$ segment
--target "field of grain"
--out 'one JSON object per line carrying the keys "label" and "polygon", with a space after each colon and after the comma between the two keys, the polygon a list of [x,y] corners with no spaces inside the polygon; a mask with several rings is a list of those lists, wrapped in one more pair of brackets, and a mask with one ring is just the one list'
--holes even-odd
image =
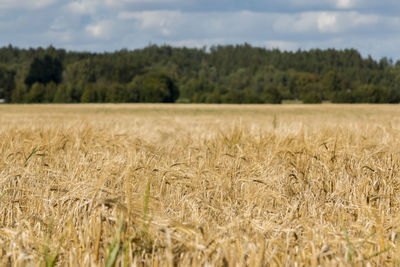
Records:
{"label": "field of grain", "polygon": [[400,266],[400,105],[258,105],[111,105],[0,105],[0,266],[246,266],[360,266],[377,265]]}

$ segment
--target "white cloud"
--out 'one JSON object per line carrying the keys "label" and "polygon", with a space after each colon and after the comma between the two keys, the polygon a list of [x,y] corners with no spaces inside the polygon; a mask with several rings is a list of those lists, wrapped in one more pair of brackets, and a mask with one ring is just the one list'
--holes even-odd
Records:
{"label": "white cloud", "polygon": [[[287,1],[291,3],[289,4],[297,8],[314,8],[316,7],[327,10],[332,8],[341,9],[349,9],[364,5],[366,1],[366,0],[286,0]],[[284,1],[281,1],[282,5]],[[372,0],[367,0],[368,1],[374,1]],[[382,1],[386,1],[384,0],[379,0]]]}
{"label": "white cloud", "polygon": [[177,11],[145,11],[141,12],[122,12],[117,16],[121,19],[133,19],[139,21],[141,28],[148,29],[156,27],[162,27],[166,26],[171,25],[177,22],[182,16],[181,12]]}
{"label": "white cloud", "polygon": [[128,5],[137,4],[151,4],[155,5],[160,4],[174,4],[187,2],[188,0],[184,1],[186,0],[104,0],[105,5],[109,7],[116,8],[121,8]]}
{"label": "white cloud", "polygon": [[75,1],[71,2],[67,5],[67,9],[72,12],[72,13],[81,15],[86,14],[95,14],[96,10],[100,3],[98,2],[100,1],[92,0],[82,0],[80,1]]}
{"label": "white cloud", "polygon": [[68,22],[66,21],[65,17],[61,16],[56,18],[55,19],[50,27],[51,30],[54,31],[62,31],[68,28],[69,26]]}
{"label": "white cloud", "polygon": [[293,33],[307,33],[312,34],[321,33],[325,34],[332,33],[344,33],[354,31],[361,28],[376,25],[379,23],[380,17],[375,15],[367,15],[356,12],[306,12],[296,15],[282,15],[277,18],[274,24],[274,28],[276,32]]}
{"label": "white cloud", "polygon": [[113,22],[111,21],[101,21],[96,23],[87,25],[85,28],[86,32],[87,32],[93,37],[97,39],[102,39],[106,40],[111,38],[112,36],[112,31],[113,27],[112,26]]}
{"label": "white cloud", "polygon": [[183,36],[190,40],[194,38],[205,38],[209,39],[224,38],[236,38],[240,36],[245,39],[250,35],[256,33],[260,35],[264,35],[271,32],[273,20],[276,15],[272,14],[260,13],[247,11],[231,12],[194,12],[186,13],[179,11],[157,10],[159,11],[129,12],[121,12],[117,17],[122,20],[134,20],[136,26],[140,30],[166,37],[178,37]]}
{"label": "white cloud", "polygon": [[158,33],[165,37],[170,36],[175,29],[181,26],[182,19],[183,15],[178,11],[145,11],[143,12],[122,12],[117,16],[121,19],[132,19],[137,21],[139,28],[143,30],[153,31]]}
{"label": "white cloud", "polygon": [[342,9],[346,9],[355,7],[357,1],[355,0],[336,0],[336,7]]}
{"label": "white cloud", "polygon": [[3,9],[16,9],[20,8],[33,9],[37,9],[46,7],[56,2],[56,0],[0,0],[0,8]]}
{"label": "white cloud", "polygon": [[327,32],[335,32],[339,30],[338,28],[337,19],[337,14],[331,13],[323,12],[318,15],[317,22],[318,29],[319,31],[324,33]]}
{"label": "white cloud", "polygon": [[273,26],[274,32],[279,33],[287,34],[296,33],[300,33],[315,32],[317,23],[315,13],[303,13],[301,14],[296,14],[290,15],[282,14],[276,17],[275,22],[274,20]]}

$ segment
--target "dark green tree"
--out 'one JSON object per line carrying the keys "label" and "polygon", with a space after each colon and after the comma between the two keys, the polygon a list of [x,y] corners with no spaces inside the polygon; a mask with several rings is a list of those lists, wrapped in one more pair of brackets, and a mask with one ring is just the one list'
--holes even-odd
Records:
{"label": "dark green tree", "polygon": [[38,103],[43,102],[43,101],[45,97],[46,89],[44,84],[37,82],[35,82],[31,87],[28,92],[29,93],[25,94],[25,102],[30,103]]}
{"label": "dark green tree", "polygon": [[91,103],[98,102],[96,91],[93,85],[94,84],[87,84],[86,83],[85,88],[81,97],[81,102],[84,103]]}
{"label": "dark green tree", "polygon": [[278,89],[274,86],[267,86],[263,91],[261,96],[262,100],[263,103],[272,104],[279,104],[281,103],[283,99],[281,94]]}
{"label": "dark green tree", "polygon": [[28,74],[25,80],[25,82],[29,87],[36,83],[46,84],[50,82],[55,82],[53,83],[59,84],[62,80],[62,75],[63,67],[61,61],[57,58],[52,57],[46,54],[43,58],[39,57],[35,57],[30,65]]}
{"label": "dark green tree", "polygon": [[54,96],[53,102],[58,103],[68,103],[72,102],[71,92],[72,90],[70,85],[60,84],[57,88],[56,92]]}
{"label": "dark green tree", "polygon": [[5,67],[0,65],[0,99],[4,99],[8,102],[12,101],[11,100],[12,91],[16,88],[15,79],[16,72]]}
{"label": "dark green tree", "polygon": [[[22,49],[11,46],[0,48],[0,97],[15,102],[33,101],[38,102],[47,102],[51,101],[76,103],[81,101],[96,102],[175,102],[179,94],[179,102],[238,103],[279,103],[284,99],[301,100],[312,103],[321,101],[346,102],[396,103],[400,101],[400,61],[395,63],[390,59],[375,60],[371,57],[363,58],[358,51],[351,49],[340,50],[330,49],[325,50],[315,49],[294,52],[264,49],[245,44],[212,47],[208,50],[204,48],[196,49],[154,45],[132,51],[124,49],[111,53],[69,52],[55,47]],[[35,83],[43,85],[32,88]]]}
{"label": "dark green tree", "polygon": [[139,98],[140,102],[167,103],[172,103],[176,101],[179,96],[179,92],[175,84],[171,78],[165,74],[161,73],[149,73],[137,76],[132,80],[131,89],[139,91]]}

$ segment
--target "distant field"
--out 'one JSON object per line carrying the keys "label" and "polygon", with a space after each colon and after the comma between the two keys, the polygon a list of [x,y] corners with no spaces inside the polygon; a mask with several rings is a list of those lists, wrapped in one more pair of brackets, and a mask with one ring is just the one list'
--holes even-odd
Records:
{"label": "distant field", "polygon": [[61,266],[128,266],[132,264],[150,266],[290,266],[371,265],[400,266],[400,105],[221,105],[97,104],[93,105],[0,105],[0,266],[52,265]]}

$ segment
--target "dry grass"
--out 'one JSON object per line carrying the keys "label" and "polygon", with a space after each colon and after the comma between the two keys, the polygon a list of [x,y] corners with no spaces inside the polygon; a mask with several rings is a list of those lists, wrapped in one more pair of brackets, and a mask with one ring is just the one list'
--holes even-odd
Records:
{"label": "dry grass", "polygon": [[383,265],[400,266],[400,110],[399,106],[343,105],[289,106],[125,105],[3,105],[0,111],[0,266],[114,266],[144,265],[149,266],[308,266]]}

